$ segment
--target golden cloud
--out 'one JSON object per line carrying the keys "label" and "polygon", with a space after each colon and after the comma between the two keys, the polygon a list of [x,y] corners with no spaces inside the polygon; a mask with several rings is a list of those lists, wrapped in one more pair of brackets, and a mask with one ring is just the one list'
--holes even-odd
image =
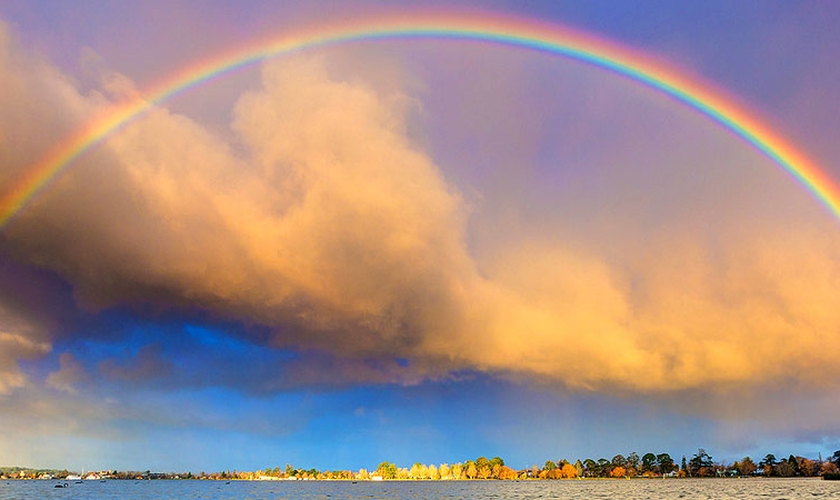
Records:
{"label": "golden cloud", "polygon": [[[786,379],[828,380],[840,372],[840,314],[836,305],[840,284],[838,234],[784,223],[727,233],[727,240],[709,244],[704,234],[686,231],[682,213],[664,221],[663,238],[623,258],[552,240],[506,243],[479,265],[468,247],[470,207],[429,155],[407,136],[414,99],[396,90],[380,91],[362,82],[334,78],[323,60],[298,58],[265,64],[261,88],[242,95],[234,111],[235,139],[221,138],[187,117],[159,108],[118,131],[101,149],[83,158],[6,229],[3,244],[19,261],[58,272],[72,285],[80,303],[93,310],[134,302],[202,308],[224,318],[270,329],[269,345],[327,352],[337,362],[320,365],[317,376],[297,366],[300,377],[328,381],[331,364],[336,378],[347,378],[347,366],[365,367],[361,379],[410,383],[463,370],[478,370],[589,390],[664,391],[759,384]],[[0,128],[6,143],[19,135],[22,146],[1,159],[19,173],[67,129],[65,121],[54,124],[50,117],[65,116],[68,123],[91,114],[105,97],[80,95],[56,70],[29,67],[4,43],[3,61],[21,70],[0,79]],[[17,334],[4,334],[0,341],[21,347],[0,360],[7,374],[2,390],[20,384],[12,363],[24,352],[44,350]],[[408,359],[407,368],[387,363],[379,371],[365,360]],[[105,88],[132,88],[124,77],[109,76]]]}

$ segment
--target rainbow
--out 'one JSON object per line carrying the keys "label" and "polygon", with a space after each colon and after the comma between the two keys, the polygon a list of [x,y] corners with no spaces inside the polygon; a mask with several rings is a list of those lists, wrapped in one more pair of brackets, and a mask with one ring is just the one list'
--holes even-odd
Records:
{"label": "rainbow", "polygon": [[97,116],[53,148],[14,183],[11,189],[0,197],[0,231],[41,191],[81,155],[103,141],[121,127],[172,97],[222,75],[267,59],[318,47],[364,41],[411,39],[469,40],[528,49],[578,60],[631,79],[656,90],[686,105],[721,125],[776,163],[816,197],[836,217],[840,221],[840,188],[819,166],[751,112],[707,83],[684,75],[662,63],[630,49],[578,31],[532,20],[473,13],[467,14],[410,14],[398,16],[368,18],[310,29],[233,50],[186,67],[153,86]]}

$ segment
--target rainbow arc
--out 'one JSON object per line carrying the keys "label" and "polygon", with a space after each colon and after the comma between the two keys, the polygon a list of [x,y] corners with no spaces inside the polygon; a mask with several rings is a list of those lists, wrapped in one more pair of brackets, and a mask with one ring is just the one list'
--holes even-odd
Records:
{"label": "rainbow arc", "polygon": [[172,97],[220,76],[263,60],[319,47],[374,40],[419,39],[467,40],[529,49],[581,61],[631,79],[665,94],[713,120],[770,159],[810,192],[840,221],[840,189],[830,176],[805,154],[746,108],[705,82],[686,76],[662,63],[630,49],[578,31],[509,16],[437,14],[364,19],[319,27],[261,42],[209,58],[183,68],[125,103],[116,106],[81,127],[46,154],[0,196],[0,231],[40,192],[84,153],[102,142],[121,127]]}

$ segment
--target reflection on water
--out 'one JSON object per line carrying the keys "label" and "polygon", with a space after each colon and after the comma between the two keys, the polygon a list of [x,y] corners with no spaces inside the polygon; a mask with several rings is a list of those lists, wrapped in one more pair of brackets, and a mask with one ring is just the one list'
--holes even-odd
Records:
{"label": "reflection on water", "polygon": [[315,481],[311,482],[273,481],[269,482],[235,481],[228,484],[222,481],[120,481],[69,483],[67,488],[55,488],[56,481],[5,481],[0,484],[0,500],[58,499],[89,500],[267,500],[290,499],[313,500],[357,499],[362,500],[467,500],[493,499],[516,500],[549,499],[567,500],[614,499],[644,500],[675,499],[803,499],[840,498],[840,481],[825,481],[818,479],[751,479],[683,479],[551,481],[449,481],[427,482],[418,481],[350,482]]}

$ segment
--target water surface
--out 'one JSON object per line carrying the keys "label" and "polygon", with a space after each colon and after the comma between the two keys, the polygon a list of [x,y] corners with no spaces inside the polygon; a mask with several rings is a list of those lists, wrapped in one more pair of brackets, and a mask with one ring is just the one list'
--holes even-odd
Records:
{"label": "water surface", "polygon": [[317,500],[474,500],[489,499],[522,500],[551,499],[562,500],[621,499],[633,500],[718,499],[840,499],[840,481],[825,481],[818,479],[775,479],[751,478],[747,479],[673,479],[533,481],[386,481],[382,482],[318,481],[233,481],[227,484],[223,481],[119,481],[68,483],[68,488],[55,488],[56,481],[4,481],[0,483],[0,500],[60,499],[91,500],[276,500],[284,499]]}

